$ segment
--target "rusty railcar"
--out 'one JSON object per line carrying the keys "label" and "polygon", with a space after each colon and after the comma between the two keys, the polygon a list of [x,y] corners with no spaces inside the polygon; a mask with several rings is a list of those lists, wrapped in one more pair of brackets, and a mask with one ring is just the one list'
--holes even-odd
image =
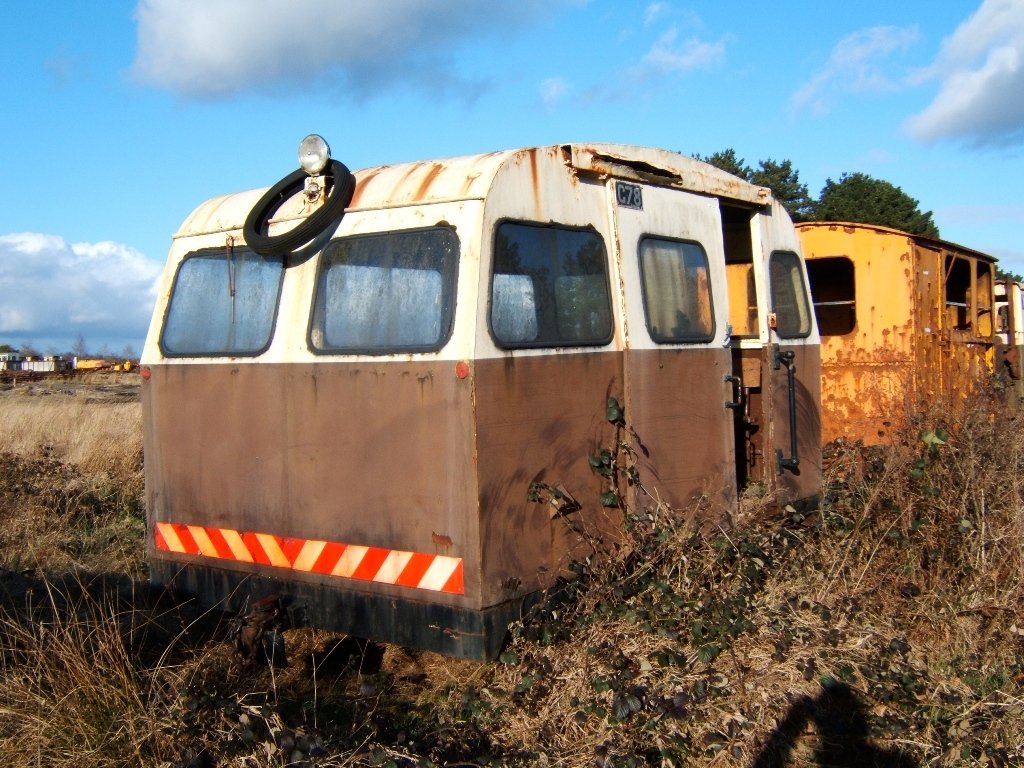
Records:
{"label": "rusty railcar", "polygon": [[822,438],[827,442],[841,437],[871,445],[885,442],[891,431],[925,404],[964,397],[992,373],[996,347],[994,257],[961,246],[880,226],[856,223],[809,222],[796,225],[807,264],[821,341],[822,386]]}
{"label": "rusty railcar", "polygon": [[[591,462],[614,438],[607,405],[613,400],[640,441],[641,478],[665,500],[683,509],[699,496],[720,514],[734,505],[741,488],[757,482],[784,503],[815,498],[820,486],[819,345],[798,238],[787,214],[768,192],[702,163],[668,151],[622,145],[570,144],[371,168],[356,172],[345,210],[309,242],[252,250],[309,222],[324,203],[315,176],[303,194],[257,190],[211,199],[191,213],[173,239],[142,361],[149,560],[153,579],[233,611],[268,595],[278,595],[294,621],[464,657],[494,657],[524,601],[546,587],[587,546],[573,528],[613,534],[622,514],[598,501],[609,486]],[[564,490],[580,507],[555,509],[527,498],[537,482]],[[281,205],[264,232],[252,215],[276,195]]]}

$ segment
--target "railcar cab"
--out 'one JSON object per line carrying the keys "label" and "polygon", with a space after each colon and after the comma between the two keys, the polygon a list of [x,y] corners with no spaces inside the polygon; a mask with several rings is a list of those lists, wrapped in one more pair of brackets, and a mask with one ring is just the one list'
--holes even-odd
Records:
{"label": "railcar cab", "polygon": [[[150,568],[153,579],[234,611],[273,594],[294,621],[465,657],[494,657],[522,603],[588,550],[580,528],[613,536],[622,512],[599,502],[609,485],[591,463],[625,422],[636,439],[643,485],[682,511],[702,505],[724,515],[751,484],[785,504],[814,498],[821,483],[818,338],[797,238],[789,217],[768,191],[674,152],[625,145],[569,144],[371,168],[352,174],[313,137],[299,151],[304,167],[273,187],[216,198],[197,207],[173,239],[142,361]],[[561,488],[576,504],[558,511],[530,499],[538,484]],[[622,504],[648,503],[623,492]]]}

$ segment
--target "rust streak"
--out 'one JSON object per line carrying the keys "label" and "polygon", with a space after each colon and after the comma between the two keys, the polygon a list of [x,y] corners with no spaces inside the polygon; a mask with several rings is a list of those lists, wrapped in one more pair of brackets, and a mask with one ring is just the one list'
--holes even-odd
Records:
{"label": "rust streak", "polygon": [[359,200],[363,192],[373,179],[383,171],[388,166],[381,166],[373,168],[361,173],[357,180],[357,184],[351,201],[348,207],[353,208],[358,207]]}
{"label": "rust streak", "polygon": [[530,169],[532,182],[532,189],[535,205],[535,209],[538,213],[542,210],[541,191],[538,166],[537,151],[534,147],[527,152],[530,165]]}
{"label": "rust streak", "polygon": [[445,168],[441,163],[432,163],[431,166],[422,182],[420,184],[414,196],[414,200],[422,200],[428,196],[429,188]]}

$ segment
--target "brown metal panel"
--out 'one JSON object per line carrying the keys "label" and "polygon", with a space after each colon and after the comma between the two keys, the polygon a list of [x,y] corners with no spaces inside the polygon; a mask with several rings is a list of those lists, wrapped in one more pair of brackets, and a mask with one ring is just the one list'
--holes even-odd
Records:
{"label": "brown metal panel", "polygon": [[[764,465],[766,472],[774,473],[768,486],[779,492],[779,503],[783,504],[816,496],[821,489],[821,407],[820,392],[821,368],[819,348],[814,345],[786,345],[782,349],[794,352],[797,446],[798,467],[794,470],[786,469],[779,473],[774,455],[767,456]],[[766,420],[771,424],[773,453],[780,449],[786,458],[791,457],[791,440],[789,392],[785,365],[775,369],[770,359],[766,363],[765,376],[771,376],[772,384],[770,397],[772,412]],[[773,354],[769,346],[768,351],[770,358]]]}
{"label": "brown metal panel", "polygon": [[733,414],[725,405],[733,396],[733,386],[724,378],[731,373],[731,351],[724,348],[663,348],[650,350],[629,350],[625,353],[627,381],[626,417],[646,452],[640,455],[641,482],[653,493],[679,510],[692,510],[694,498],[704,496],[710,501],[713,515],[723,515],[734,506],[737,492],[734,441]]}
{"label": "brown metal panel", "polygon": [[[411,598],[477,606],[480,579],[473,444],[471,379],[457,379],[452,361],[382,362],[363,363],[154,365],[145,388],[147,498],[152,519],[464,558],[466,596],[428,594]],[[411,596],[408,589],[371,583],[344,582],[354,590]],[[254,566],[216,561],[211,567],[250,568]],[[323,581],[325,577],[294,573],[295,579]]]}
{"label": "brown metal panel", "polygon": [[[584,354],[516,355],[476,362],[477,462],[480,485],[480,524],[482,573],[481,598],[486,606],[547,585],[571,560],[591,554],[591,549],[572,534],[569,523],[585,526],[597,536],[619,529],[621,518],[617,510],[603,510],[598,500],[606,485],[590,466],[589,456],[612,443],[613,428],[606,418],[607,397],[622,398],[621,353],[597,352]],[[566,489],[583,507],[565,519],[551,516],[551,506],[528,501],[529,486],[536,481]]]}

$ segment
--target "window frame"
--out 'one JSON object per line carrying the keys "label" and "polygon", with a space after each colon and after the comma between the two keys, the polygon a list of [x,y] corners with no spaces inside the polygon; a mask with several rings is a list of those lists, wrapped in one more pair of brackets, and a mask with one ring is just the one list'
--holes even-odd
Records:
{"label": "window frame", "polygon": [[[261,356],[269,349],[275,338],[286,269],[285,259],[281,256],[265,256],[256,253],[246,246],[231,246],[202,248],[186,253],[177,264],[162,318],[158,346],[163,358],[253,358]],[[244,252],[266,262],[274,261],[279,262],[281,266],[276,295],[273,303],[271,320],[268,330],[266,343],[260,348],[246,351],[236,351],[226,350],[206,352],[182,352],[169,350],[165,342],[167,327],[182,272],[188,262],[200,258],[207,258],[220,255],[225,262],[229,252]]]}
{"label": "window frame", "polygon": [[[767,264],[769,312],[776,316],[776,326],[773,330],[779,339],[788,340],[806,339],[812,335],[816,324],[813,312],[812,299],[807,282],[806,270],[802,267],[804,261],[801,255],[794,250],[777,249],[770,253]],[[772,265],[777,256],[792,256],[800,267],[798,271],[800,279],[801,293],[807,320],[807,330],[799,333],[781,333],[778,324],[778,311],[775,305],[775,282],[772,275]]]}
{"label": "window frame", "polygon": [[[708,344],[714,341],[717,331],[717,321],[715,313],[715,301],[710,262],[706,249],[700,241],[682,238],[676,238],[650,233],[645,233],[638,239],[636,252],[645,324],[651,340],[661,345]],[[687,337],[673,337],[661,334],[656,335],[651,325],[650,308],[643,254],[643,244],[647,240],[658,241],[665,243],[696,246],[702,255],[707,276],[707,299],[711,322],[709,335]]]}
{"label": "window frame", "polygon": [[[569,349],[581,347],[593,348],[606,346],[611,343],[615,336],[616,323],[611,282],[611,271],[608,246],[601,232],[594,225],[568,225],[557,222],[545,222],[508,218],[503,218],[496,221],[492,229],[490,266],[487,285],[486,324],[489,335],[495,345],[500,349],[506,350],[527,349]],[[543,230],[557,230],[590,234],[597,238],[603,253],[603,275],[608,317],[608,333],[601,338],[585,341],[573,340],[512,342],[500,340],[494,330],[493,318],[494,294],[494,279],[496,274],[510,274],[495,272],[497,258],[497,243],[500,230],[504,225],[510,225]]]}
{"label": "window frame", "polygon": [[[399,354],[426,354],[439,352],[447,345],[453,334],[458,303],[459,272],[462,253],[462,242],[453,226],[436,225],[432,226],[377,231],[348,235],[331,239],[319,253],[312,294],[306,334],[307,347],[312,354],[320,356],[367,356],[378,357]],[[455,246],[447,286],[444,271],[440,272],[442,279],[442,301],[446,287],[450,292],[450,309],[445,314],[443,300],[440,332],[437,342],[429,345],[415,345],[368,347],[325,347],[314,345],[313,336],[317,318],[318,300],[321,294],[321,282],[328,267],[329,251],[334,243],[394,236],[402,236],[427,232],[444,232],[452,239]]]}
{"label": "window frame", "polygon": [[[819,332],[822,337],[833,337],[840,338],[855,334],[858,328],[857,265],[849,255],[839,254],[809,259],[805,259],[805,266],[808,276],[810,294],[812,307]],[[837,262],[841,260],[847,262],[849,273],[849,299],[837,299],[825,301],[818,301],[815,290],[813,273],[818,272],[818,265],[822,267],[821,272],[830,272],[825,262]],[[827,323],[822,323],[819,313],[819,306],[827,308],[842,307],[848,307],[852,318],[849,329],[841,333],[833,333],[826,330],[836,324],[831,320]],[[835,285],[836,281],[832,281],[831,285]]]}

